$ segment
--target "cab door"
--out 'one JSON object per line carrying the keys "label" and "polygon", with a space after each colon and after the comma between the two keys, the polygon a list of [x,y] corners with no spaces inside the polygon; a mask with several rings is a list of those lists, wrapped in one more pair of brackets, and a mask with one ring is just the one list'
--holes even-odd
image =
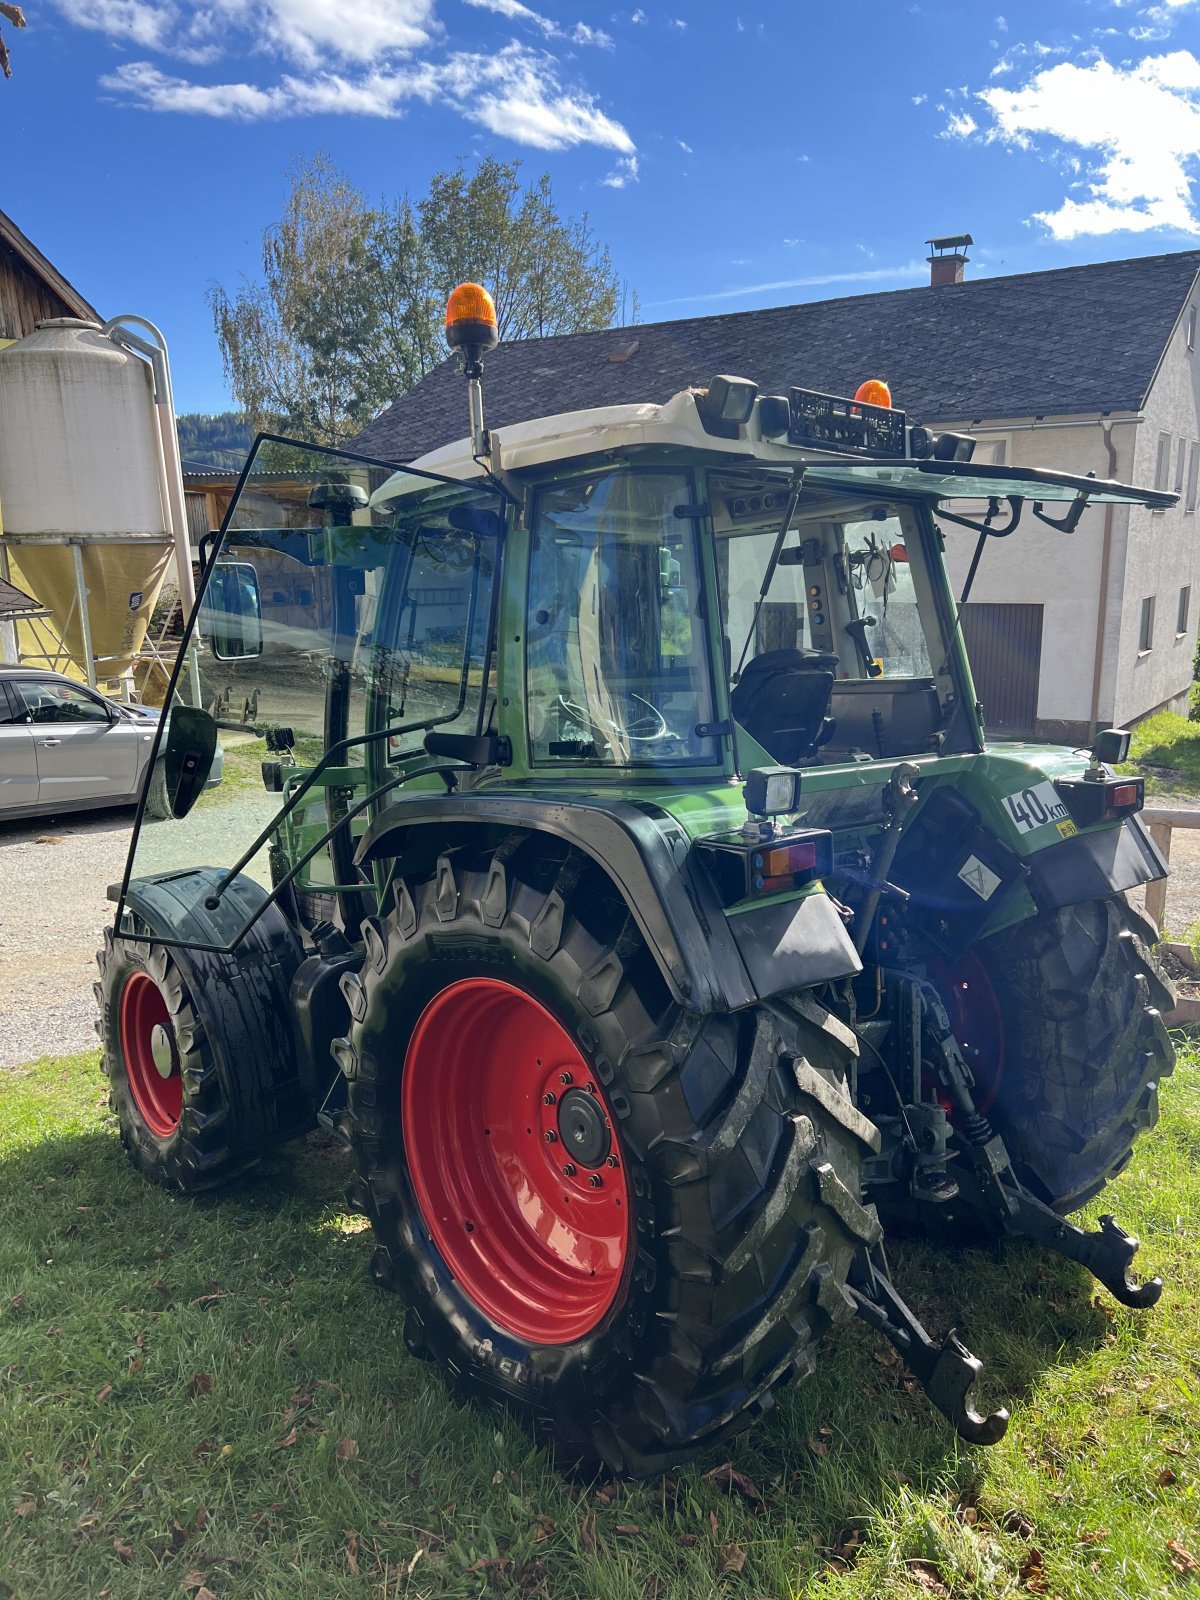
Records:
{"label": "cab door", "polygon": [[28,809],[36,804],[38,796],[38,781],[33,731],[25,722],[25,708],[22,702],[7,692],[5,682],[0,681],[0,820],[8,813]]}
{"label": "cab door", "polygon": [[55,679],[30,678],[9,680],[25,707],[25,722],[32,736],[37,769],[39,807],[52,810],[56,805],[85,801],[122,803],[135,795],[141,743],[137,726],[118,720],[103,698],[82,686]]}

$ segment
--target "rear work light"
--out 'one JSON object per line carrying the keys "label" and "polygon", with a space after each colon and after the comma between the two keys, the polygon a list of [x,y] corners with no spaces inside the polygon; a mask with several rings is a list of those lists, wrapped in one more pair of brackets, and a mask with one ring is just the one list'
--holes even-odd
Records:
{"label": "rear work light", "polygon": [[1106,775],[1099,778],[1086,777],[1056,780],[1056,787],[1066,804],[1072,820],[1081,827],[1118,819],[1139,811],[1144,806],[1144,779]]}
{"label": "rear work light", "polygon": [[697,841],[695,848],[712,873],[726,905],[751,897],[768,895],[800,888],[830,873],[833,865],[833,838],[829,830],[807,830],[758,841],[748,841],[740,831],[708,836]]}

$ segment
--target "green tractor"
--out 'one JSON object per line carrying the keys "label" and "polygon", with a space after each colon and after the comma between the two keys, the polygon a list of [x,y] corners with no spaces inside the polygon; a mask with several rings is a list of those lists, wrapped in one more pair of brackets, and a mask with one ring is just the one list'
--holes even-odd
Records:
{"label": "green tractor", "polygon": [[[148,1178],[189,1195],[227,1184],[282,1142],[319,1125],[345,1134],[357,1169],[350,1196],[374,1227],[374,1277],[406,1300],[405,1342],[471,1396],[505,1402],[563,1462],[653,1474],[748,1424],[782,1384],[806,1376],[830,1326],[858,1316],[891,1340],[962,1437],[995,1441],[1008,1415],[974,1408],[979,1361],[953,1336],[935,1343],[892,1285],[884,1245],[893,1229],[951,1242],[1025,1235],[1084,1265],[1125,1305],[1153,1305],[1162,1284],[1129,1276],[1137,1242],[1107,1216],[1091,1231],[1066,1219],[1122,1169],[1173,1064],[1152,930],[1124,896],[1167,870],[1141,822],[1142,781],[1114,774],[1129,736],[1105,730],[1089,752],[987,740],[943,556],[943,537],[986,540],[1029,516],[1069,533],[1092,502],[1168,506],[1175,497],[1046,471],[973,465],[970,440],[912,425],[872,389],[851,400],[724,377],[659,404],[581,411],[486,433],[479,375],[495,336],[481,290],[452,299],[448,333],[466,358],[471,437],[407,467],[262,436],[211,551],[161,734],[171,817],[140,816],[97,984],[105,1067],[127,1152]],[[204,792],[219,734],[225,781]]]}

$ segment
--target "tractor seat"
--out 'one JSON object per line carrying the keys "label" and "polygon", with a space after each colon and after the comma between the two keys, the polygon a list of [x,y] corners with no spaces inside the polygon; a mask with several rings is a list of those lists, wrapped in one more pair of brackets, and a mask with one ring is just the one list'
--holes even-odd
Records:
{"label": "tractor seat", "polygon": [[814,760],[818,749],[832,737],[837,723],[827,716],[835,679],[836,656],[825,652],[775,649],[750,660],[731,692],[731,710],[736,721],[778,761],[788,766]]}

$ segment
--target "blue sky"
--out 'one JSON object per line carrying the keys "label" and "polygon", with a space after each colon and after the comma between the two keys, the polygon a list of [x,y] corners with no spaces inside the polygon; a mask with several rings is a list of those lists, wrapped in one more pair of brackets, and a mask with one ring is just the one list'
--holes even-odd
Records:
{"label": "blue sky", "polygon": [[528,177],[548,170],[563,209],[588,213],[651,320],[902,287],[927,281],[925,238],[970,231],[973,277],[1200,246],[1200,0],[859,0],[859,4],[670,0],[617,8],[591,0],[109,0],[26,0],[27,30],[5,29],[15,76],[0,86],[6,152],[0,206],[105,315],[134,311],[160,324],[170,342],[179,410],[221,410],[229,403],[205,299],[206,287],[256,273],[263,228],[279,215],[289,164],[321,149],[371,198],[423,192],[431,172],[486,153],[523,159]]}

